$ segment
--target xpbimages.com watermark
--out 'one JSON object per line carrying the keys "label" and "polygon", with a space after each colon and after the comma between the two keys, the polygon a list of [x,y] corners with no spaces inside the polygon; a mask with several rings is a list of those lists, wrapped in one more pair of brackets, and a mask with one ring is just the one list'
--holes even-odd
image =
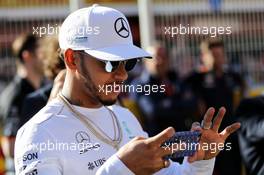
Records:
{"label": "xpbimages.com watermark", "polygon": [[[54,25],[48,24],[44,26],[33,26],[32,29],[33,35],[36,35],[40,37],[47,35],[58,35],[60,31],[61,26],[57,24],[52,24]],[[82,26],[78,27],[73,27],[72,30],[70,30],[68,31],[69,35],[67,36],[72,36],[71,33],[74,34],[73,36],[83,37],[89,35],[99,35],[100,33],[100,28],[97,26],[93,27],[85,26],[81,27]],[[67,40],[71,40],[75,38],[67,38]]]}
{"label": "xpbimages.com watermark", "polygon": [[118,84],[114,82],[113,84],[101,85],[99,85],[99,91],[100,93],[104,93],[107,95],[113,92],[116,93],[122,92],[127,93],[142,93],[145,95],[149,95],[152,93],[164,93],[165,91],[165,85],[147,85],[149,84],[143,85],[139,85],[141,84],[136,85],[120,84]]}
{"label": "xpbimages.com watermark", "polygon": [[[91,151],[99,151],[101,148],[101,144],[99,143],[83,142],[79,143],[73,142],[60,142],[47,140],[49,141],[45,142],[44,142],[26,145],[23,149],[24,150],[28,150],[30,151],[18,157],[17,161],[25,161],[28,159],[32,158],[32,153],[38,154],[39,153],[50,151],[60,152],[61,150],[62,152],[69,151],[76,151],[80,153],[78,154],[84,154]],[[193,152],[201,150],[205,151],[209,151],[213,154],[219,151],[230,151],[232,148],[232,143],[229,142],[225,143],[193,143],[188,142],[188,143],[184,142],[180,140],[179,142],[175,143],[164,143],[161,148],[167,150],[171,151],[171,154],[183,151],[191,151]]]}
{"label": "xpbimages.com watermark", "polygon": [[165,26],[164,29],[164,34],[166,35],[170,35],[168,36],[173,37],[177,35],[190,35],[188,34],[195,35],[208,35],[211,37],[215,37],[218,35],[228,35],[232,34],[232,27],[230,26],[222,27],[224,26],[209,26],[211,27],[205,26],[190,26],[189,24],[185,25],[180,24],[179,26]]}
{"label": "xpbimages.com watermark", "polygon": [[35,151],[41,153],[47,151],[79,151],[80,155],[81,154],[85,153],[91,150],[97,151],[99,150],[101,146],[99,143],[84,142],[78,143],[74,142],[68,143],[70,142],[62,142],[52,141],[48,140],[47,142],[43,142],[34,144],[30,144],[25,146],[24,150],[30,150]]}
{"label": "xpbimages.com watermark", "polygon": [[183,151],[199,151],[197,150],[209,151],[213,154],[217,152],[217,151],[221,151],[225,150],[226,151],[230,151],[232,148],[232,143],[229,142],[225,143],[201,143],[203,144],[197,143],[190,143],[182,142],[181,140],[177,143],[166,143],[161,147],[166,150],[170,150],[173,155],[174,152]]}

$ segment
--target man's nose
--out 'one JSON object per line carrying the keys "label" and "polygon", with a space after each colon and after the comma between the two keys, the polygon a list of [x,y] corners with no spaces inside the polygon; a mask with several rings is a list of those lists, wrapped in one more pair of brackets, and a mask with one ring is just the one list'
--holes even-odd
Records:
{"label": "man's nose", "polygon": [[128,78],[128,74],[125,68],[125,66],[122,62],[117,69],[113,72],[114,74],[114,76],[115,80],[120,81],[124,81]]}

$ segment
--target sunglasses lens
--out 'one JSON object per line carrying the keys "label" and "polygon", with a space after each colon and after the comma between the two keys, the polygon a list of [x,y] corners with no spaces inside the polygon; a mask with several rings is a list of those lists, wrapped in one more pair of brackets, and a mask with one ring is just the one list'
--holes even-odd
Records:
{"label": "sunglasses lens", "polygon": [[[133,59],[125,61],[125,67],[126,71],[131,71],[135,66],[137,62],[137,59]],[[110,61],[111,67],[112,68],[110,72],[113,72],[118,69],[119,65],[120,65],[121,61]]]}
{"label": "sunglasses lens", "polygon": [[119,67],[120,61],[110,61],[110,62],[112,66],[112,73],[114,71]]}
{"label": "sunglasses lens", "polygon": [[126,63],[125,67],[126,71],[131,71],[135,66],[137,62],[137,59],[134,59],[126,61]]}

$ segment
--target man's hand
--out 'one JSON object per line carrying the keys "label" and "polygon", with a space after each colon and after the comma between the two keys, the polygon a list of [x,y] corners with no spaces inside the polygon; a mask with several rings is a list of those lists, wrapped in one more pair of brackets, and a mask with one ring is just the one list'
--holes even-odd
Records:
{"label": "man's hand", "polygon": [[162,146],[160,145],[173,136],[175,132],[173,128],[169,127],[157,135],[153,137],[146,139],[141,137],[137,137],[132,140],[121,148],[118,152],[117,155],[124,164],[132,171],[136,174],[139,175],[147,175],[152,174],[158,171],[163,168],[165,168],[164,163],[163,157],[172,153],[170,149],[165,149],[161,147]]}
{"label": "man's hand", "polygon": [[[217,115],[212,123],[212,127],[210,128],[209,128],[215,112],[215,108],[209,108],[204,116],[203,123],[204,123],[204,128],[203,128],[202,128],[198,122],[193,123],[192,128],[192,130],[196,130],[201,131],[201,138],[199,143],[200,145],[200,149],[192,156],[188,158],[189,163],[199,160],[207,160],[217,156],[221,150],[217,149],[218,148],[222,147],[224,144],[227,137],[238,129],[240,128],[240,123],[235,123],[231,125],[226,127],[222,132],[218,133],[219,128],[221,124],[223,118],[226,111],[224,107],[223,107],[221,108],[220,108]],[[214,145],[215,148],[212,150],[211,148],[210,150],[210,145]],[[207,128],[208,126],[208,129],[203,129],[206,128]],[[222,146],[218,147],[218,145]],[[209,148],[209,149],[205,149],[205,148]]]}
{"label": "man's hand", "polygon": [[[162,144],[173,136],[175,133],[174,128],[170,127],[155,136],[147,139],[141,137],[137,137],[132,140],[121,148],[117,153],[117,155],[124,164],[133,172],[138,175],[147,175],[152,174],[156,172],[165,167],[163,157],[171,154],[177,150],[173,148],[165,149],[161,147]],[[218,113],[214,120],[211,128],[210,129],[211,121],[215,112],[214,108],[209,108],[206,113],[203,120],[204,128],[201,128],[200,124],[196,122],[192,127],[192,131],[197,130],[201,132],[201,136],[199,144],[201,146],[205,145],[209,146],[211,144],[215,145],[224,144],[228,136],[234,132],[240,127],[240,123],[235,123],[227,127],[220,133],[217,133],[225,113],[225,108],[221,108]],[[194,155],[188,158],[189,163],[199,160],[207,160],[217,156],[220,150],[216,149],[212,150],[210,148],[206,150],[200,147]]]}

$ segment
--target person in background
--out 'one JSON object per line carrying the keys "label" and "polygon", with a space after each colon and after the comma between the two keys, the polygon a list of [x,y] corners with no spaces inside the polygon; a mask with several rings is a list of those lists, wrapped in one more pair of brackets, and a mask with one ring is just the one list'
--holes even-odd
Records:
{"label": "person in background", "polygon": [[[231,70],[226,66],[227,62],[227,58],[225,52],[224,45],[223,41],[217,38],[211,38],[201,43],[201,66],[187,77],[185,81],[184,81],[188,88],[192,90],[193,94],[197,97],[198,101],[198,107],[197,108],[201,116],[208,107],[213,107],[218,108],[224,106],[227,110],[226,117],[223,121],[223,127],[228,125],[234,121],[234,117],[233,114],[235,106],[234,102],[236,97],[238,96],[242,97],[245,93],[246,86],[242,77],[238,74]],[[215,174],[220,175],[240,175],[241,167],[241,161],[237,139],[237,135],[234,135],[226,141],[232,143],[232,149],[229,151],[225,151],[216,159]],[[222,168],[227,166],[231,168]]]}
{"label": "person in background", "polygon": [[192,120],[189,115],[194,112],[195,106],[194,101],[188,93],[184,91],[183,85],[176,72],[170,69],[169,57],[165,49],[159,45],[156,45],[148,48],[148,52],[153,56],[154,60],[145,59],[144,62],[145,69],[142,73],[140,77],[133,80],[132,85],[136,86],[141,85],[142,87],[147,86],[159,86],[158,92],[152,92],[148,96],[145,91],[141,93],[139,92],[131,93],[131,98],[137,101],[138,105],[143,116],[146,132],[147,130],[150,135],[154,135],[165,129],[169,125],[177,129],[178,131],[185,130],[191,126]]}
{"label": "person in background", "polygon": [[19,128],[19,124],[21,120],[22,104],[24,99],[26,95],[38,89],[45,83],[43,73],[41,55],[41,51],[39,48],[39,39],[33,35],[29,34],[25,34],[18,37],[14,42],[12,46],[14,55],[17,59],[16,60],[17,72],[14,78],[1,94],[0,97],[0,116],[2,120],[3,124],[3,136],[1,140],[1,144],[6,161],[6,166],[7,174],[14,174],[14,165],[13,161],[14,153],[14,145],[16,133]]}
{"label": "person in background", "polygon": [[240,121],[242,125],[238,132],[239,145],[241,152],[242,159],[246,169],[247,175],[260,175],[264,174],[264,149],[263,151],[264,143],[264,110],[263,112],[264,104],[264,99],[263,95],[253,98],[249,98],[242,100],[235,114],[237,121]]}
{"label": "person in background", "polygon": [[[43,51],[43,55],[44,71],[45,77],[47,77],[50,82],[47,85],[40,89],[27,95],[23,103],[22,112],[22,119],[19,125],[19,127],[20,127],[25,123],[39,111],[39,110],[45,106],[49,99],[52,90],[53,84],[54,86],[53,82],[57,75],[62,71],[61,75],[59,75],[56,81],[56,86],[57,86],[59,82],[63,81],[65,73],[66,72],[61,70],[65,69],[65,66],[64,61],[60,58],[58,50],[59,46],[57,37],[53,36],[46,36],[41,42],[41,48]],[[56,88],[58,87],[53,87]]]}

